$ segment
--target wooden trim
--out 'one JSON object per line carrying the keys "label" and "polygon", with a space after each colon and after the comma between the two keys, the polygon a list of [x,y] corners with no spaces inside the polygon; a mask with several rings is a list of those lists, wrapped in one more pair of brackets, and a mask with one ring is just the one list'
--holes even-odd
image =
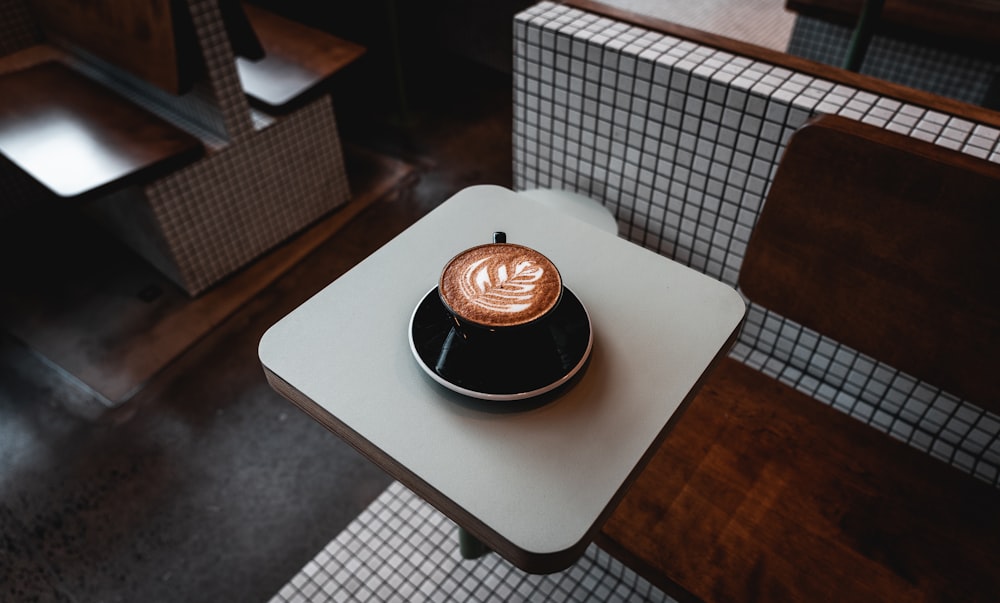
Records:
{"label": "wooden trim", "polygon": [[562,4],[656,31],[743,56],[770,63],[796,71],[931,109],[943,112],[995,127],[1000,127],[1000,112],[868,76],[850,72],[843,69],[812,61],[749,43],[740,41],[618,8],[593,0],[555,0]]}
{"label": "wooden trim", "polygon": [[18,50],[6,55],[0,56],[0,75],[26,69],[48,62],[60,62],[68,65],[71,60],[70,56],[64,51],[56,47],[46,44],[38,44]]}

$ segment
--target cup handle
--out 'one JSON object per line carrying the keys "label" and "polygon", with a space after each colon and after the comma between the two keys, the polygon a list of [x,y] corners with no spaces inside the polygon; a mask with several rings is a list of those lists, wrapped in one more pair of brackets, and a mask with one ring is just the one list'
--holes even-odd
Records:
{"label": "cup handle", "polygon": [[501,231],[497,231],[493,233],[493,243],[506,243],[506,233]]}

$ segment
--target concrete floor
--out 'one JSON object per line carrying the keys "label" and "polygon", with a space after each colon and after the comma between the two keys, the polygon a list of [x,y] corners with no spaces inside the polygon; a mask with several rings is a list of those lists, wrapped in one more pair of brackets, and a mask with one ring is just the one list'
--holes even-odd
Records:
{"label": "concrete floor", "polygon": [[[366,34],[351,18],[331,20],[328,29],[370,46],[367,63],[337,81],[334,97],[344,142],[407,161],[417,167],[421,179],[402,192],[375,203],[307,258],[189,350],[122,407],[90,421],[66,412],[76,394],[53,368],[32,355],[21,343],[0,332],[0,602],[131,602],[266,601],[386,487],[389,477],[276,394],[265,383],[256,355],[257,342],[266,328],[453,193],[478,182],[511,186],[511,104],[509,15],[531,0],[508,0],[488,29],[466,23],[485,17],[462,2],[450,0],[430,4],[442,12],[397,16],[413,34],[402,54],[403,95],[394,74],[391,44],[385,44],[386,15],[362,15],[377,26]],[[463,32],[438,41],[443,48],[460,46],[476,63],[429,50],[441,32]],[[276,3],[292,14],[316,10],[310,2],[287,0]],[[466,11],[459,24],[438,19],[458,7]],[[471,44],[469,31],[490,31],[481,35]]]}
{"label": "concrete floor", "polygon": [[266,385],[255,353],[258,339],[267,327],[453,193],[473,183],[511,184],[511,75],[449,57],[438,58],[432,71],[409,71],[405,114],[390,82],[370,86],[350,77],[336,91],[338,116],[345,142],[406,160],[419,168],[420,180],[400,194],[374,204],[302,262],[184,354],[125,405],[93,420],[80,419],[64,409],[74,394],[54,369],[35,358],[15,339],[0,334],[0,602],[155,601],[266,601],[385,487],[389,477],[276,394]]}

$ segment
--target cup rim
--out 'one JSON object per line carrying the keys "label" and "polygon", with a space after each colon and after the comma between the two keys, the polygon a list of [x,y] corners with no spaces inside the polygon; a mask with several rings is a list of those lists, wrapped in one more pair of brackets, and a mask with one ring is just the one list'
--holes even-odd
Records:
{"label": "cup rim", "polygon": [[[459,326],[471,327],[492,332],[511,332],[535,327],[555,312],[561,303],[564,295],[565,285],[558,267],[549,257],[540,251],[530,246],[505,241],[479,244],[465,249],[452,256],[444,265],[438,278],[437,294],[444,307]],[[505,325],[494,325],[478,322],[462,315],[453,308],[445,298],[443,291],[445,273],[455,260],[465,254],[478,249],[498,245],[526,249],[541,256],[552,266],[558,279],[559,291],[554,302],[546,312],[528,321]]]}

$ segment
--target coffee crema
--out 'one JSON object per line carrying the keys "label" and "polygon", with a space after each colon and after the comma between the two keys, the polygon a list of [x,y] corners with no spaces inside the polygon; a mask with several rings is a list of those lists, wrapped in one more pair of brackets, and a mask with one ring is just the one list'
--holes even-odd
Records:
{"label": "coffee crema", "polygon": [[548,314],[559,302],[562,292],[562,282],[558,270],[548,258],[534,249],[510,243],[492,243],[470,248],[450,260],[442,272],[439,284],[440,298],[458,318],[489,328],[513,327],[528,324]]}

